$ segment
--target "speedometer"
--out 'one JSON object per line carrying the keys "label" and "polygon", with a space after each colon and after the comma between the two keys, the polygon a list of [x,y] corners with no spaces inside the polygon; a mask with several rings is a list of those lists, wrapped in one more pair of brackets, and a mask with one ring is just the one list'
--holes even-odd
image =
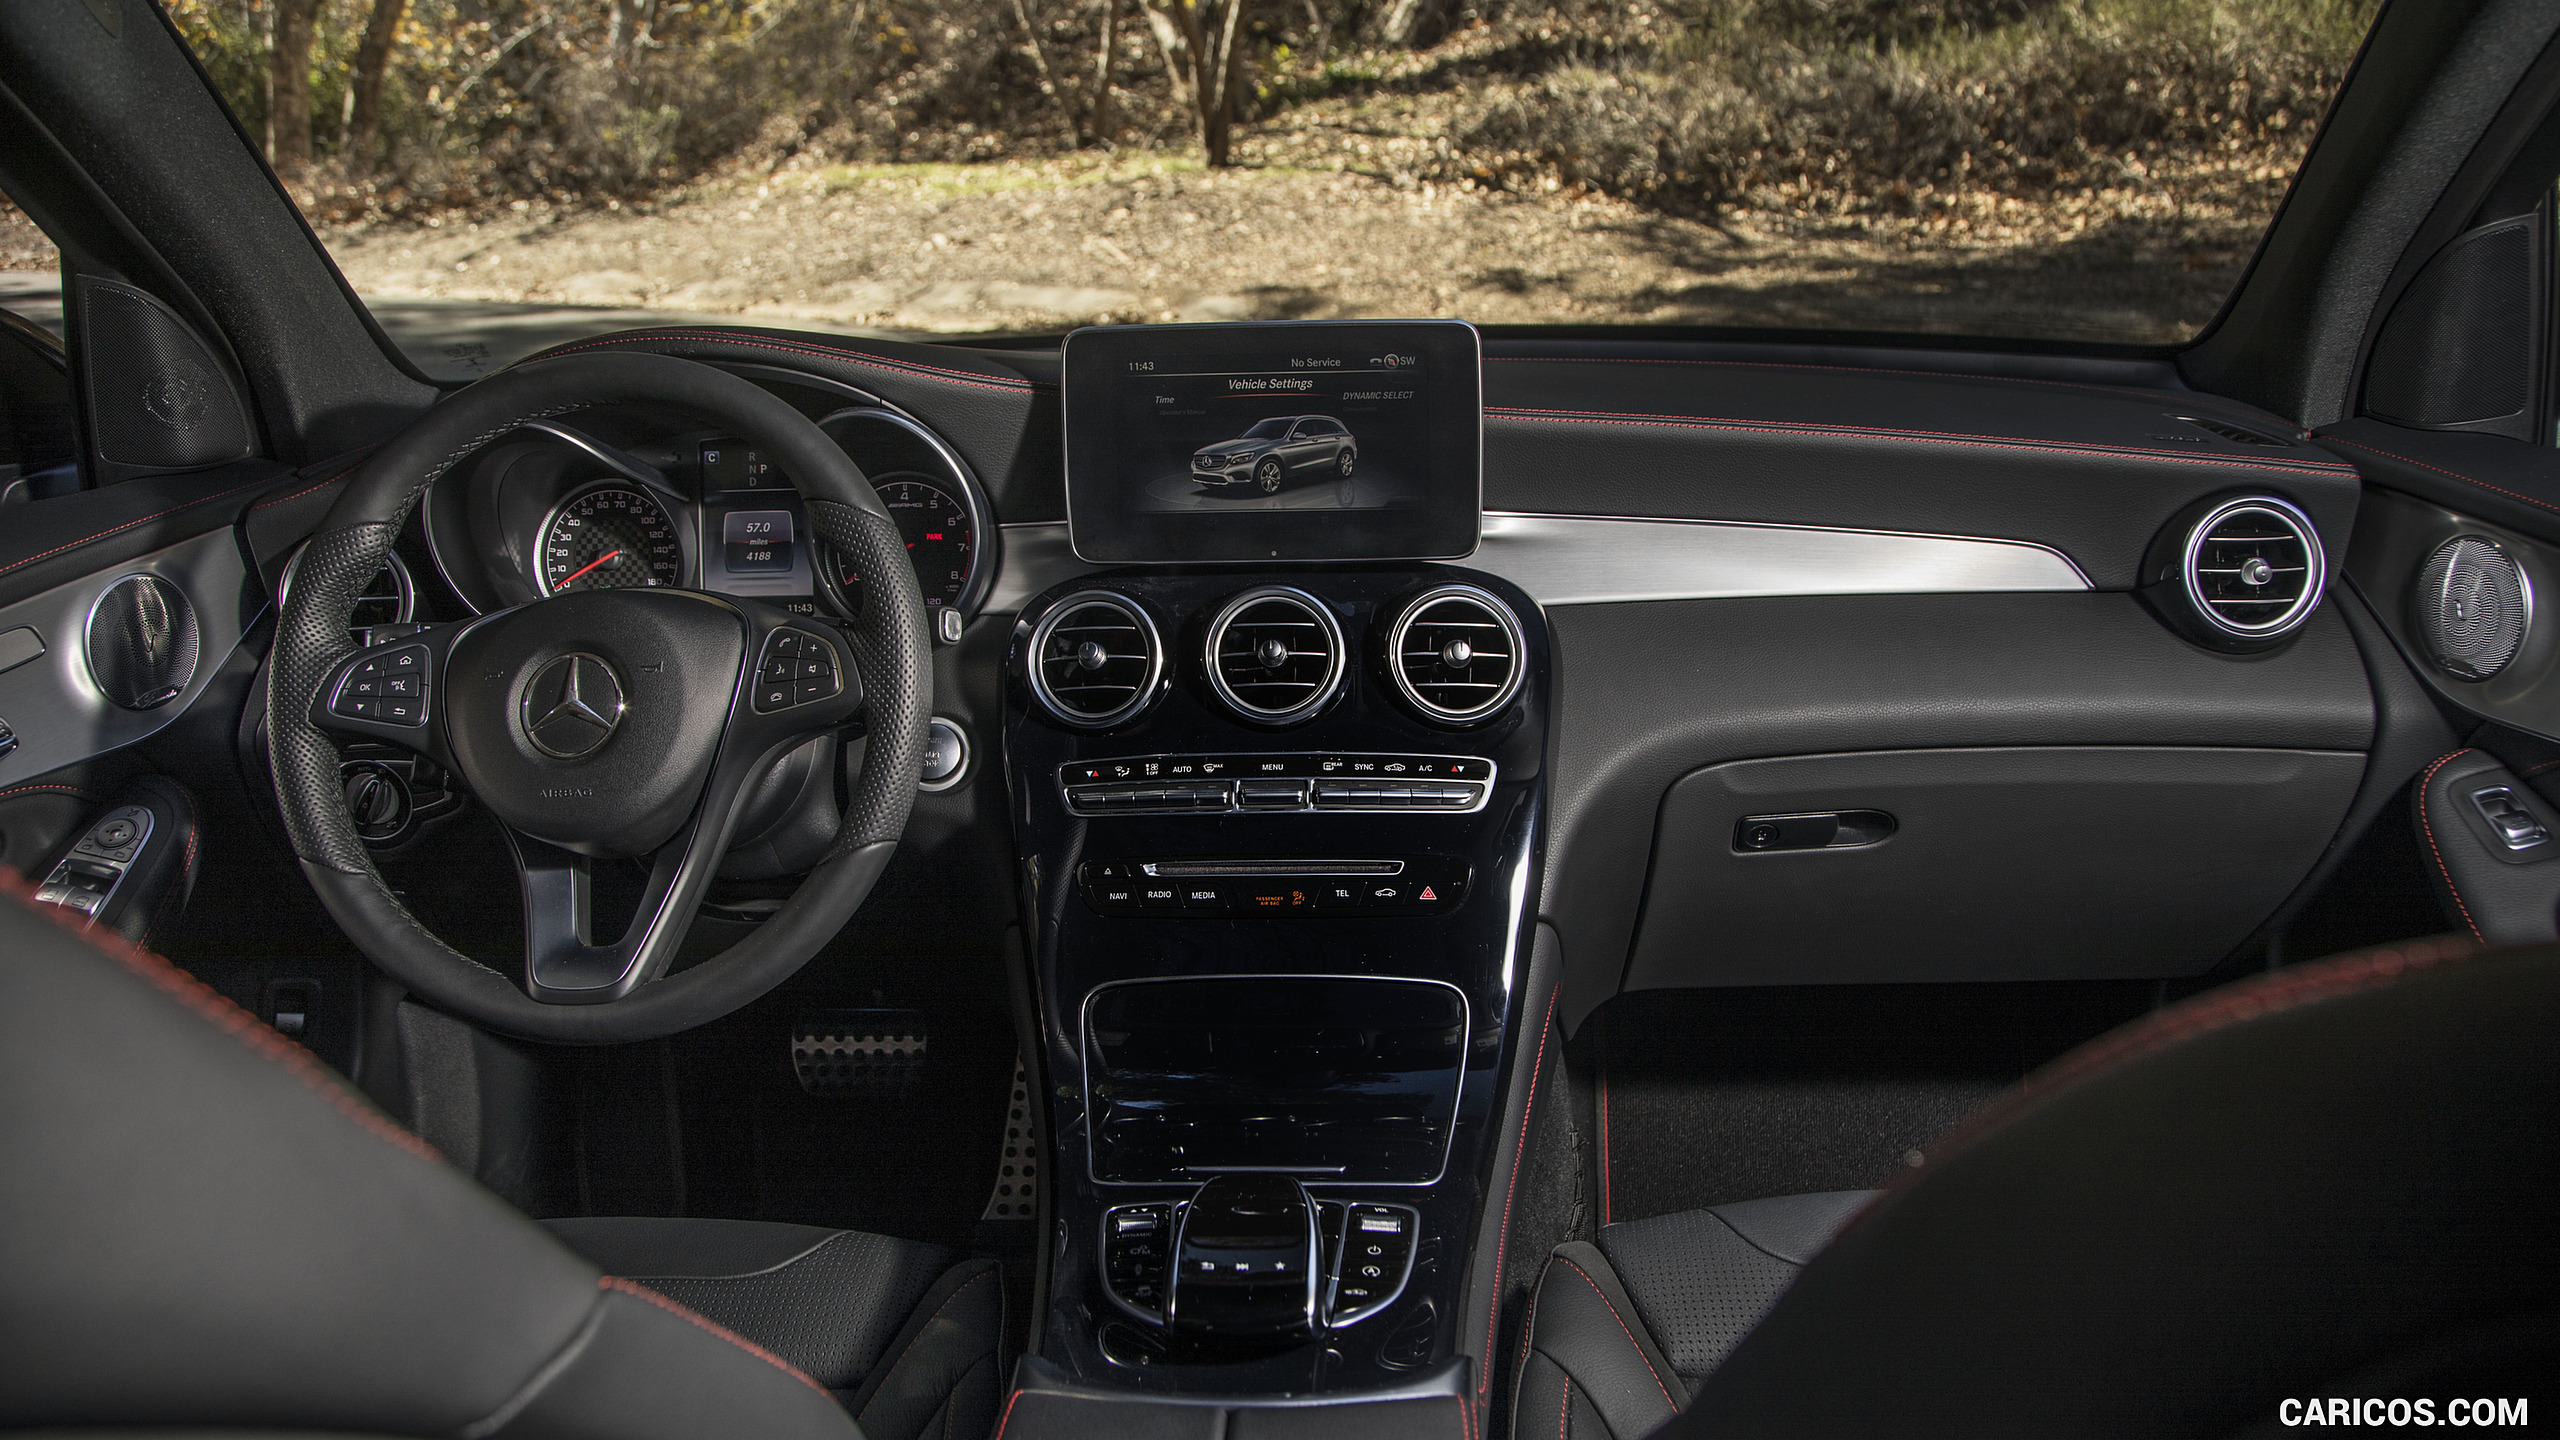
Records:
{"label": "speedometer", "polygon": [[[978,539],[967,506],[939,484],[916,472],[885,474],[874,479],[875,490],[898,527],[928,611],[956,605],[967,588]],[[849,556],[833,555],[833,576],[848,598],[860,594],[859,578]]]}
{"label": "speedometer", "polygon": [[682,554],[674,521],[656,498],[629,484],[609,483],[578,492],[556,509],[544,524],[536,555],[545,595],[575,590],[679,585],[682,578]]}

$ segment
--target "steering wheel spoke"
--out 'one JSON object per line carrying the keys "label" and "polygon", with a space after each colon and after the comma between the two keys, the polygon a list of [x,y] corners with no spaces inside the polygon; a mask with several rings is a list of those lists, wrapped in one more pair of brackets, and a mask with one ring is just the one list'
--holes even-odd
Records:
{"label": "steering wheel spoke", "polygon": [[664,974],[679,950],[758,778],[782,756],[811,737],[844,724],[860,706],[863,692],[847,646],[826,627],[761,605],[739,606],[748,633],[744,653],[756,659],[735,689],[729,722],[693,813],[675,835],[646,857],[648,868],[638,903],[621,938],[600,944],[594,932],[593,854],[553,843],[508,823],[505,827],[516,861],[525,916],[527,994],[547,1004],[594,1004],[614,1001]]}
{"label": "steering wheel spoke", "polygon": [[462,626],[437,625],[353,651],[331,669],[307,708],[310,723],[324,732],[349,738],[391,743],[416,752],[451,770],[452,759],[440,713],[450,649]]}

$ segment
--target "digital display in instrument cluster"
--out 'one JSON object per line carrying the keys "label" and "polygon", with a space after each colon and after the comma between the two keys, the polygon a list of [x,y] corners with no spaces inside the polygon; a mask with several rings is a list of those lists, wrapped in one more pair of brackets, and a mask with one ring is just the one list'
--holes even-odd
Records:
{"label": "digital display in instrument cluster", "polygon": [[776,464],[740,442],[712,439],[698,447],[703,497],[699,512],[699,552],[703,557],[704,589],[762,599],[799,613],[816,613],[815,575],[803,501]]}

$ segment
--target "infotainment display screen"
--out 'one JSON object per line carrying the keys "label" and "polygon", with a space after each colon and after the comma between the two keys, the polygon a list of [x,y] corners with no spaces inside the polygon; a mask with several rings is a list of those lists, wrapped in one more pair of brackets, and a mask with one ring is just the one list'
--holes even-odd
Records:
{"label": "infotainment display screen", "polygon": [[1340,321],[1087,328],[1068,336],[1062,361],[1071,542],[1080,558],[1102,564],[1463,558],[1475,550],[1480,520],[1482,447],[1480,349],[1474,328],[1455,321]]}

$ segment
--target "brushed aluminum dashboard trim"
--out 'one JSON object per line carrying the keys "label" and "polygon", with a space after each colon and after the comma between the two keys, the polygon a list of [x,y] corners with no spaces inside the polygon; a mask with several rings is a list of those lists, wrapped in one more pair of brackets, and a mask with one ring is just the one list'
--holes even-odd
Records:
{"label": "brushed aluminum dashboard trim", "polygon": [[[2030,541],[1865,529],[1704,520],[1487,511],[1477,552],[1461,563],[1511,580],[1545,607],[1759,596],[2089,591],[2095,588],[2084,572],[2060,550]],[[1050,586],[1102,569],[1075,556],[1063,521],[1003,525],[1004,547],[985,610],[1010,614]]]}
{"label": "brushed aluminum dashboard trim", "polygon": [[2095,588],[2075,563],[2052,547],[2025,541],[1872,530],[1680,519],[1488,512],[1473,567],[1510,579],[1547,607],[1670,600],[1811,595],[2085,591]]}

